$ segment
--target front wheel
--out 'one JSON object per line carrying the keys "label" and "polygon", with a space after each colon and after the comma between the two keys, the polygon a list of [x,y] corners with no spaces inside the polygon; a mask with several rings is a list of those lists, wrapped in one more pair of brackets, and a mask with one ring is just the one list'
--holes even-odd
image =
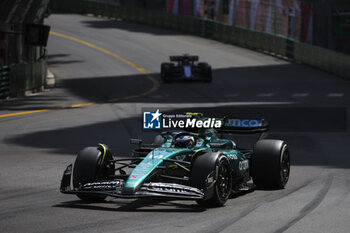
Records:
{"label": "front wheel", "polygon": [[[193,163],[191,174],[192,185],[206,192],[204,200],[197,200],[197,203],[202,206],[209,207],[219,207],[224,205],[228,199],[231,193],[232,187],[232,170],[229,162],[226,156],[213,153],[207,153],[202,155],[195,159]],[[214,182],[211,184],[209,182],[212,178]]]}
{"label": "front wheel", "polygon": [[283,189],[286,185],[289,179],[290,171],[290,155],[286,142],[279,140],[265,139],[263,140],[259,140],[255,145],[252,158],[251,171],[253,181],[258,187],[263,188]]}
{"label": "front wheel", "polygon": [[[97,147],[87,147],[79,152],[74,164],[73,171],[73,187],[78,190],[82,185],[107,178],[107,176],[114,172],[114,165],[110,163],[113,158],[109,149],[105,145]],[[81,194],[77,194],[78,197],[84,201],[91,202],[99,202],[103,201],[106,197],[105,195],[95,195]]]}

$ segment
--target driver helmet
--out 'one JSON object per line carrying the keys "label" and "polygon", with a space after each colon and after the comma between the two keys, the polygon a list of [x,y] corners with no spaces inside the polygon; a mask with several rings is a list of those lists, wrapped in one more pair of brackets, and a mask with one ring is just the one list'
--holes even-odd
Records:
{"label": "driver helmet", "polygon": [[175,141],[175,147],[185,148],[189,148],[194,146],[195,145],[195,141],[193,136],[182,136],[178,137]]}

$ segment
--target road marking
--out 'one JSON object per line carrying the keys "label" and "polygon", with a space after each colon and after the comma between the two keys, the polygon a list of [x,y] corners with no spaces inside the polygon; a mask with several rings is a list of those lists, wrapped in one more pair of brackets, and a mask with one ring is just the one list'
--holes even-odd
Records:
{"label": "road marking", "polygon": [[88,106],[95,104],[94,102],[89,102],[91,103],[85,103],[81,104],[71,105],[70,108],[76,108]]}
{"label": "road marking", "polygon": [[[159,82],[152,76],[150,74],[146,69],[119,55],[103,48],[86,41],[70,36],[55,32],[51,31],[50,34],[56,36],[67,39],[71,40],[97,50],[103,53],[113,57],[130,66],[146,76],[152,83],[152,88],[144,92],[137,94],[120,98],[118,98],[107,100],[111,103],[116,102],[123,100],[127,100],[136,98],[148,95],[154,92],[159,89]],[[68,106],[59,107],[53,108],[41,109],[29,111],[20,112],[0,115],[0,118],[7,117],[22,115],[30,114],[48,111],[64,109],[69,109],[82,107],[89,106],[95,104],[94,102],[88,102],[90,103],[85,103]]]}
{"label": "road marking", "polygon": [[233,94],[228,94],[224,96],[229,98],[232,97],[236,97],[240,95],[236,93],[231,93]]}
{"label": "road marking", "polygon": [[86,103],[73,105],[60,107],[50,108],[45,109],[41,109],[29,111],[14,113],[0,115],[0,118],[7,117],[22,115],[37,113],[42,112],[50,111],[55,110],[70,109],[82,107],[89,106],[94,104],[96,103],[91,102],[90,103]]}
{"label": "road marking", "polygon": [[258,97],[271,97],[276,93],[261,93],[256,96]]}
{"label": "road marking", "polygon": [[[258,106],[271,105],[295,105],[299,102],[291,101],[282,102],[278,101],[231,101],[229,102],[223,102],[201,103],[190,102],[184,103],[168,103],[156,102],[148,103],[144,102],[142,103],[142,107],[147,108],[151,108],[155,106],[159,107],[160,108],[175,109],[184,108],[192,108],[201,107],[205,108],[212,107],[216,107],[237,106],[250,106],[254,105]],[[122,104],[130,104],[128,103],[119,103]],[[140,104],[139,102],[135,105]]]}
{"label": "road marking", "polygon": [[344,95],[344,93],[330,93],[326,96],[331,97],[343,97]]}
{"label": "road marking", "polygon": [[152,83],[152,88],[146,91],[139,94],[123,97],[121,98],[111,99],[107,102],[116,102],[122,100],[122,99],[127,100],[131,99],[136,98],[150,94],[156,91],[159,87],[159,83],[155,78],[151,76],[147,70],[142,67],[123,57],[119,55],[108,50],[86,41],[70,36],[55,32],[51,31],[50,34],[56,36],[74,41],[78,43],[82,44],[86,46],[97,50],[101,52],[111,56],[121,61],[122,62],[127,64],[146,76]]}
{"label": "road marking", "polygon": [[291,95],[293,96],[291,97],[299,97],[297,98],[302,97],[300,98],[305,97],[309,96],[309,93],[295,93]]}

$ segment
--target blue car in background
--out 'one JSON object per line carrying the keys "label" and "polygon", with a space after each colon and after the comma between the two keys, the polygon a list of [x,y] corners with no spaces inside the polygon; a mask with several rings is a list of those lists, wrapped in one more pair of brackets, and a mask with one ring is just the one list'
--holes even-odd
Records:
{"label": "blue car in background", "polygon": [[170,62],[164,63],[161,64],[161,78],[163,82],[177,81],[182,80],[182,81],[191,80],[197,80],[207,82],[212,82],[212,68],[208,63],[204,62],[197,62],[200,58],[197,56],[181,55],[183,56],[170,56]]}

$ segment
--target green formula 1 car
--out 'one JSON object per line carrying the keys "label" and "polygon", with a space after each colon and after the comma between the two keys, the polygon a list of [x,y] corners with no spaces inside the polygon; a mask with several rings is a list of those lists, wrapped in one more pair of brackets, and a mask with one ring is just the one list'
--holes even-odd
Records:
{"label": "green formula 1 car", "polygon": [[[96,147],[86,147],[78,153],[75,163],[68,166],[64,172],[60,189],[63,194],[75,194],[84,201],[102,201],[108,196],[119,198],[159,197],[196,200],[198,204],[205,206],[223,206],[232,193],[253,190],[255,186],[259,188],[283,189],[288,181],[290,169],[290,155],[286,142],[279,140],[265,139],[268,129],[268,124],[265,120],[235,119],[224,118],[222,128],[215,130],[210,128],[187,131],[179,131],[163,132],[156,137],[154,143],[148,145],[142,144],[142,140],[132,138],[131,142],[138,145],[131,157],[114,157],[108,147],[102,144]],[[228,134],[252,134],[259,133],[260,137],[252,149],[244,149],[231,140],[224,137]],[[217,135],[223,135],[220,139]]]}

